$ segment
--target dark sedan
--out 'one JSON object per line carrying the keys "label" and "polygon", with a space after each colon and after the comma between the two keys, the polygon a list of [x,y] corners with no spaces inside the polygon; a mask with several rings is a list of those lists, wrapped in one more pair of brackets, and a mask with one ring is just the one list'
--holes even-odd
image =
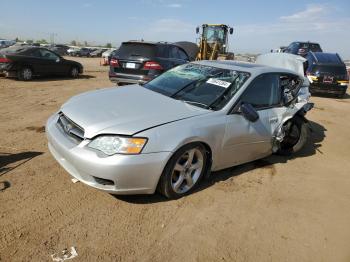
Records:
{"label": "dark sedan", "polygon": [[3,49],[0,53],[0,73],[5,73],[6,76],[11,77],[15,77],[21,80],[27,81],[32,79],[34,76],[57,75],[68,76],[74,78],[78,77],[83,71],[83,66],[79,63],[75,61],[67,60],[55,53],[45,48],[26,46],[17,46],[19,47]]}

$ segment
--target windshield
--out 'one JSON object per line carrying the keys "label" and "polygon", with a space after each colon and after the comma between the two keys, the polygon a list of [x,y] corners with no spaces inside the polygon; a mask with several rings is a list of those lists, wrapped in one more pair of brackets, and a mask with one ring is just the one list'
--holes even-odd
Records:
{"label": "windshield", "polygon": [[225,32],[224,28],[220,27],[205,27],[203,30],[203,34],[205,38],[206,38],[208,42],[215,42],[217,41],[223,43],[225,42]]}
{"label": "windshield", "polygon": [[224,69],[196,64],[189,63],[184,65],[179,66],[168,71],[144,85],[145,88],[188,103],[197,106],[210,109],[217,110],[221,109],[234,95],[241,87],[250,75],[249,73]]}

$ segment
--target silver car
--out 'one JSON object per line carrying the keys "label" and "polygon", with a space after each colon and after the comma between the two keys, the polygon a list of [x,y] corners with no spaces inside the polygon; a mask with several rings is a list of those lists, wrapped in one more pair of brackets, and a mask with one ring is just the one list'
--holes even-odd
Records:
{"label": "silver car", "polygon": [[[132,85],[87,92],[74,97],[67,101],[58,112],[49,118],[46,127],[49,149],[57,161],[75,178],[88,185],[113,194],[152,194],[157,190],[168,198],[177,198],[189,193],[196,187],[204,176],[214,171],[237,165],[265,157],[273,153],[292,153],[301,149],[307,140],[308,130],[304,116],[312,107],[308,100],[309,96],[307,80],[303,74],[303,58],[288,54],[271,54],[261,57],[260,64],[242,63],[231,61],[203,61],[190,63],[176,67],[142,86]],[[270,67],[271,63],[278,67]]]}

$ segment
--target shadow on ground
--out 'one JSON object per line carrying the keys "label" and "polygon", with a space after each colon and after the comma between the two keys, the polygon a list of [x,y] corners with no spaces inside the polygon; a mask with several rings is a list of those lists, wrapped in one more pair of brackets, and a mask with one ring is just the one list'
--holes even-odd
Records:
{"label": "shadow on ground", "polygon": [[[266,158],[258,160],[245,164],[222,170],[214,172],[208,178],[201,182],[197,189],[191,194],[193,194],[200,191],[212,186],[219,182],[228,180],[233,177],[238,176],[257,168],[266,168],[270,169],[271,175],[275,175],[274,164],[281,163],[286,163],[294,158],[307,157],[314,155],[316,151],[323,154],[322,149],[321,151],[322,146],[321,142],[323,141],[326,136],[325,132],[327,131],[325,127],[315,122],[311,121],[309,122],[310,128],[310,134],[309,139],[307,143],[302,150],[297,153],[293,155],[288,156],[272,155]],[[150,204],[160,202],[168,201],[169,200],[157,193],[153,195],[129,195],[131,196],[114,195],[114,197],[120,200],[135,204]]]}
{"label": "shadow on ground", "polygon": [[74,80],[89,79],[96,78],[95,76],[89,75],[80,75],[79,77],[75,78],[68,77],[62,76],[64,77],[54,76],[46,76],[38,78],[34,78],[31,82],[44,82],[53,81],[70,80]]}
{"label": "shadow on ground", "polygon": [[[0,176],[1,176],[20,166],[34,158],[44,153],[42,152],[28,151],[27,152],[13,153],[6,153],[0,152]],[[16,164],[14,165],[12,167],[12,164]]]}
{"label": "shadow on ground", "polygon": [[340,97],[334,94],[330,94],[318,93],[313,93],[312,96],[325,98],[329,98],[342,100],[346,100],[350,99],[350,95],[346,93],[345,94],[343,97]]}

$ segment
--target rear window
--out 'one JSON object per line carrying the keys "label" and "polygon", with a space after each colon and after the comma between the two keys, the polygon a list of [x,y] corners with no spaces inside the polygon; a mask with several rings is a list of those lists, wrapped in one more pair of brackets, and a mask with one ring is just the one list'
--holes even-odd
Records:
{"label": "rear window", "polygon": [[133,56],[138,57],[154,57],[156,53],[156,46],[151,44],[135,43],[123,43],[120,48],[116,51],[115,55],[121,57],[128,57]]}
{"label": "rear window", "polygon": [[338,64],[342,65],[342,62],[340,58],[336,54],[322,53],[318,53],[314,55],[316,56],[319,63],[329,63]]}
{"label": "rear window", "polygon": [[317,72],[321,74],[330,74],[339,76],[343,75],[347,75],[346,67],[344,65],[340,66],[336,65],[318,65],[314,66],[312,71],[316,73]]}

